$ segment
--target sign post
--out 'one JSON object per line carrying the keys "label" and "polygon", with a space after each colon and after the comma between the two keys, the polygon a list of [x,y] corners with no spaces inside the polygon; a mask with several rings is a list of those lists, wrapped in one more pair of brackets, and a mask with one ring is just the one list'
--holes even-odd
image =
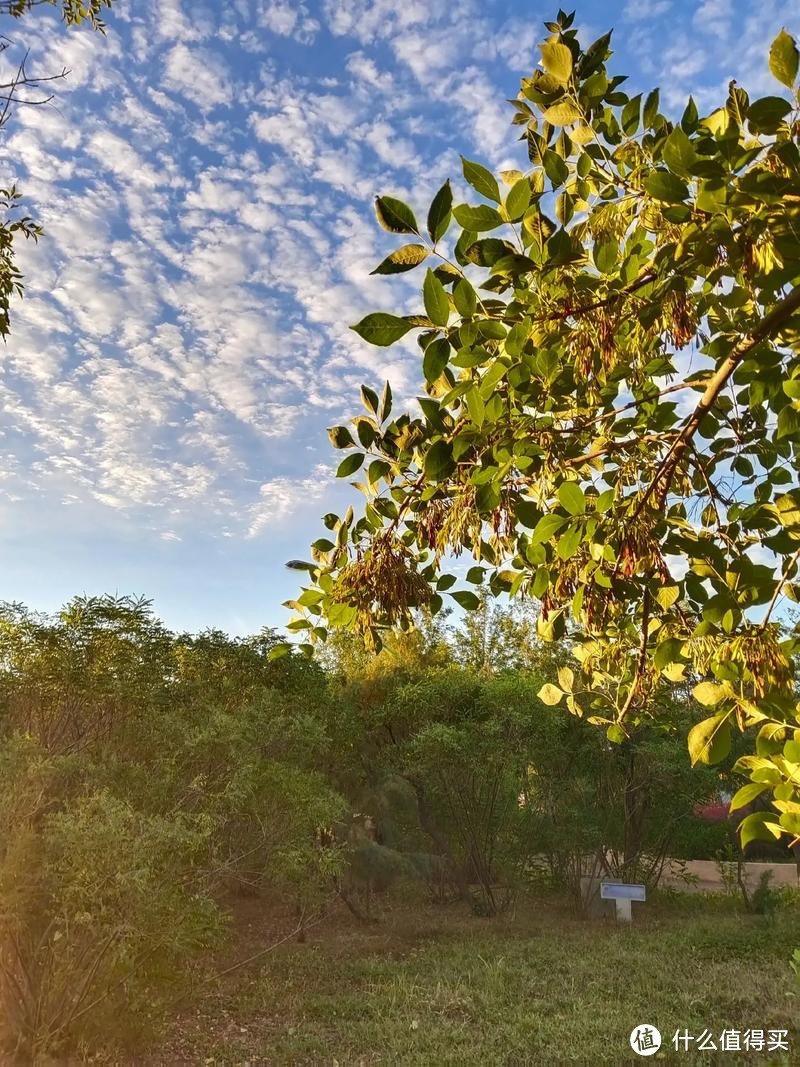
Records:
{"label": "sign post", "polygon": [[601,899],[613,900],[615,904],[617,921],[626,922],[632,922],[632,910],[631,905],[633,901],[642,902],[646,901],[646,889],[645,885],[609,882],[601,882],[600,893]]}

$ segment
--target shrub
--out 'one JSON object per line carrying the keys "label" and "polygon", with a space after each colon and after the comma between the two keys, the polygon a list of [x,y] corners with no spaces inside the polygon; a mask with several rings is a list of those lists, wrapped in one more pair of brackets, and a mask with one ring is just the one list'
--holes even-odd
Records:
{"label": "shrub", "polygon": [[187,960],[219,932],[222,917],[203,886],[187,876],[198,856],[206,851],[212,826],[200,818],[146,816],[106,792],[96,792],[43,817],[39,829],[32,820],[7,843],[0,868],[0,997],[18,1049],[34,1055],[101,1040],[127,1040],[156,1021],[167,991],[185,971]]}
{"label": "shrub", "polygon": [[318,668],[287,658],[274,665],[268,655],[274,640],[267,632],[253,639],[229,640],[214,632],[194,638],[173,636],[154,619],[146,603],[124,599],[77,599],[56,617],[34,616],[15,606],[0,612],[0,1007],[6,1044],[33,1054],[74,1052],[80,1045],[116,1044],[156,1026],[173,994],[192,980],[191,959],[223,931],[225,894],[232,886],[272,892],[304,915],[320,898],[341,866],[341,847],[320,845],[318,830],[342,816],[343,801],[313,765],[326,739],[308,711],[324,693]]}

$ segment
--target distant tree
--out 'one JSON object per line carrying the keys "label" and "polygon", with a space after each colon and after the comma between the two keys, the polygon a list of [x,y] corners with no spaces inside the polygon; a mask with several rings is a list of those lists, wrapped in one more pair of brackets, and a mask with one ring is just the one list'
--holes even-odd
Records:
{"label": "distant tree", "polygon": [[543,642],[537,632],[537,605],[533,600],[502,603],[485,587],[478,590],[479,605],[474,609],[465,613],[459,626],[453,630],[452,641],[455,660],[464,665],[488,674],[511,669],[542,670],[544,663],[553,668],[557,656],[562,663],[566,657],[560,651]]}
{"label": "distant tree", "polygon": [[[21,272],[15,260],[18,238],[38,240],[43,233],[41,226],[20,210],[21,195],[14,184],[0,190],[0,337],[6,337],[10,330],[10,307],[12,299],[22,296],[24,288]],[[40,106],[49,102],[53,96],[42,88],[48,83],[66,77],[69,73],[66,67],[56,74],[42,75],[31,74],[28,69],[28,49],[22,49],[20,59],[13,67],[13,73],[6,81],[0,82],[0,137],[5,130],[15,106]],[[0,0],[0,17],[5,16],[18,20],[35,9],[59,7],[66,26],[79,26],[87,21],[93,29],[104,32],[105,27],[101,17],[103,11],[111,6],[113,0]],[[0,33],[0,56],[12,49],[12,41]]]}
{"label": "distant tree", "polygon": [[380,651],[377,655],[358,631],[336,630],[326,644],[319,647],[317,657],[322,666],[334,674],[347,679],[370,679],[375,680],[398,675],[412,676],[429,668],[442,667],[453,661],[454,651],[451,645],[451,637],[442,616],[434,618],[425,612],[418,612],[414,627],[409,629],[396,628],[384,634]]}
{"label": "distant tree", "polygon": [[495,176],[483,164],[463,159],[463,175],[481,201],[454,205],[449,181],[437,192],[422,228],[411,208],[394,197],[378,197],[375,210],[384,229],[411,239],[375,268],[378,274],[401,273],[428,262],[419,314],[371,313],[353,328],[372,344],[387,346],[417,329],[425,386],[418,413],[393,413],[391,391],[360,390],[366,413],[329,431],[334,446],[347,451],[337,476],[349,478],[363,468],[364,515],[326,516],[327,535],[314,542],[311,562],[295,562],[312,580],[295,602],[290,629],[324,641],[330,627],[360,628],[379,644],[382,626],[403,624],[422,605],[435,614],[449,595],[466,610],[478,608],[479,598],[444,570],[452,553],[475,557],[466,581],[485,585],[493,595],[531,596],[540,600],[539,636],[559,639],[572,626],[579,665],[543,688],[543,698],[587,717],[620,744],[658,705],[659,691],[688,678],[708,716],[688,733],[692,761],[717,762],[729,753],[732,727],[758,727],[756,753],[738,762],[753,779],[734,797],[734,808],[771,791],[773,808],[743,820],[742,840],[771,835],[800,839],[800,733],[790,652],[774,614],[782,596],[798,597],[794,582],[800,558],[800,141],[797,44],[785,30],[775,38],[768,57],[777,93],[753,100],[735,81],[720,106],[703,117],[691,98],[679,118],[661,113],[658,92],[628,96],[608,69],[610,33],[582,50],[570,15],[560,12],[541,48],[541,62],[513,104],[532,167]]}

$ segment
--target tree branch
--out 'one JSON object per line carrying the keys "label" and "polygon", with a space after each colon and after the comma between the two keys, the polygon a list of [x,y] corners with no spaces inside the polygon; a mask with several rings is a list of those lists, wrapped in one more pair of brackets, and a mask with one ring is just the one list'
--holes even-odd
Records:
{"label": "tree branch", "polygon": [[618,723],[623,722],[631,708],[639,690],[641,681],[645,673],[647,664],[647,654],[651,601],[651,596],[649,588],[645,587],[642,603],[642,616],[641,641],[635,673],[626,700],[618,716]]}
{"label": "tree branch", "polygon": [[784,586],[789,579],[791,570],[800,558],[800,549],[799,547],[787,563],[781,578],[777,584],[774,593],[769,603],[764,617],[759,627],[761,633],[765,630],[773,610],[776,604]]}
{"label": "tree branch", "polygon": [[772,309],[750,333],[735,344],[727,358],[723,361],[709,380],[705,390],[694,411],[671,446],[642,497],[636,510],[636,515],[640,512],[650,497],[657,491],[661,500],[666,496],[671,478],[704,418],[711,410],[718,396],[740,364],[752,350],[778,330],[800,307],[800,285],[797,285]]}

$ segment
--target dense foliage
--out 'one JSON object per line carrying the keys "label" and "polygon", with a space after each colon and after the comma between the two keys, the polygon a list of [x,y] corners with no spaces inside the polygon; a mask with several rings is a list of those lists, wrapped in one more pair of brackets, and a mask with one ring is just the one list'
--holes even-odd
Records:
{"label": "dense foliage", "polygon": [[337,473],[344,478],[363,470],[364,514],[326,515],[327,534],[312,545],[312,561],[291,564],[307,571],[311,582],[290,605],[297,613],[289,628],[324,641],[331,627],[361,628],[377,645],[382,627],[408,624],[415,608],[439,612],[447,597],[472,610],[480,600],[447,569],[454,555],[467,552],[475,559],[466,581],[491,591],[540,601],[539,635],[550,640],[571,634],[576,660],[542,689],[542,697],[601,727],[612,742],[622,743],[671,701],[670,690],[689,682],[707,717],[688,733],[692,762],[715,763],[731,752],[732,728],[757,728],[756,751],[738,762],[751,781],[733,798],[736,809],[766,794],[772,805],[744,819],[741,838],[800,838],[800,744],[791,639],[786,639],[774,611],[784,596],[795,598],[800,547],[800,162],[796,42],[782,30],[769,51],[775,94],[753,99],[735,81],[718,108],[702,116],[691,98],[680,116],[661,113],[659,91],[628,96],[623,77],[609,72],[610,33],[582,50],[570,16],[560,12],[541,48],[541,63],[513,102],[531,168],[495,175],[480,163],[463,159],[463,174],[478,202],[455,203],[449,181],[435,195],[423,228],[411,207],[389,195],[376,199],[377,219],[386,230],[412,240],[388,255],[375,272],[393,275],[423,265],[422,306],[414,315],[370,314],[353,328],[371,344],[388,345],[417,330],[425,387],[416,412],[393,412],[391,391],[361,390],[366,413],[329,432],[334,445],[347,452]]}
{"label": "dense foliage", "polygon": [[6,604],[0,614],[0,1046],[34,1056],[141,1040],[205,974],[199,960],[225,936],[226,920],[237,894],[258,894],[275,910],[275,939],[302,932],[337,898],[359,919],[374,917],[377,897],[391,886],[436,902],[463,901],[478,915],[493,915],[544,879],[580,900],[581,877],[594,868],[657,882],[663,858],[682,828],[701,825],[692,810],[726,784],[715,772],[693,773],[683,757],[686,708],[664,709],[658,727],[643,727],[621,745],[612,745],[589,724],[542,702],[537,695],[559,650],[532,637],[527,615],[484,605],[482,632],[505,640],[478,643],[472,620],[459,630],[421,618],[413,633],[394,633],[378,657],[343,639],[329,648],[326,669],[301,656],[273,657],[277,636],[269,631],[241,640],[211,630],[195,636],[171,633],[154,618],[147,603],[122,598],[78,598],[52,618]]}
{"label": "dense foliage", "polygon": [[317,830],[342,815],[343,801],[311,763],[320,738],[304,707],[321,672],[301,660],[268,661],[274,638],[268,632],[243,642],[212,632],[193,637],[171,634],[156,621],[145,603],[107,598],[74,600],[55,618],[36,616],[12,605],[0,613],[0,1037],[31,1053],[44,1053],[99,1038],[121,1040],[157,1023],[172,988],[187,980],[187,962],[223,932],[222,892],[226,887],[282,893],[303,912],[316,905],[337,865],[338,845],[319,843]]}

